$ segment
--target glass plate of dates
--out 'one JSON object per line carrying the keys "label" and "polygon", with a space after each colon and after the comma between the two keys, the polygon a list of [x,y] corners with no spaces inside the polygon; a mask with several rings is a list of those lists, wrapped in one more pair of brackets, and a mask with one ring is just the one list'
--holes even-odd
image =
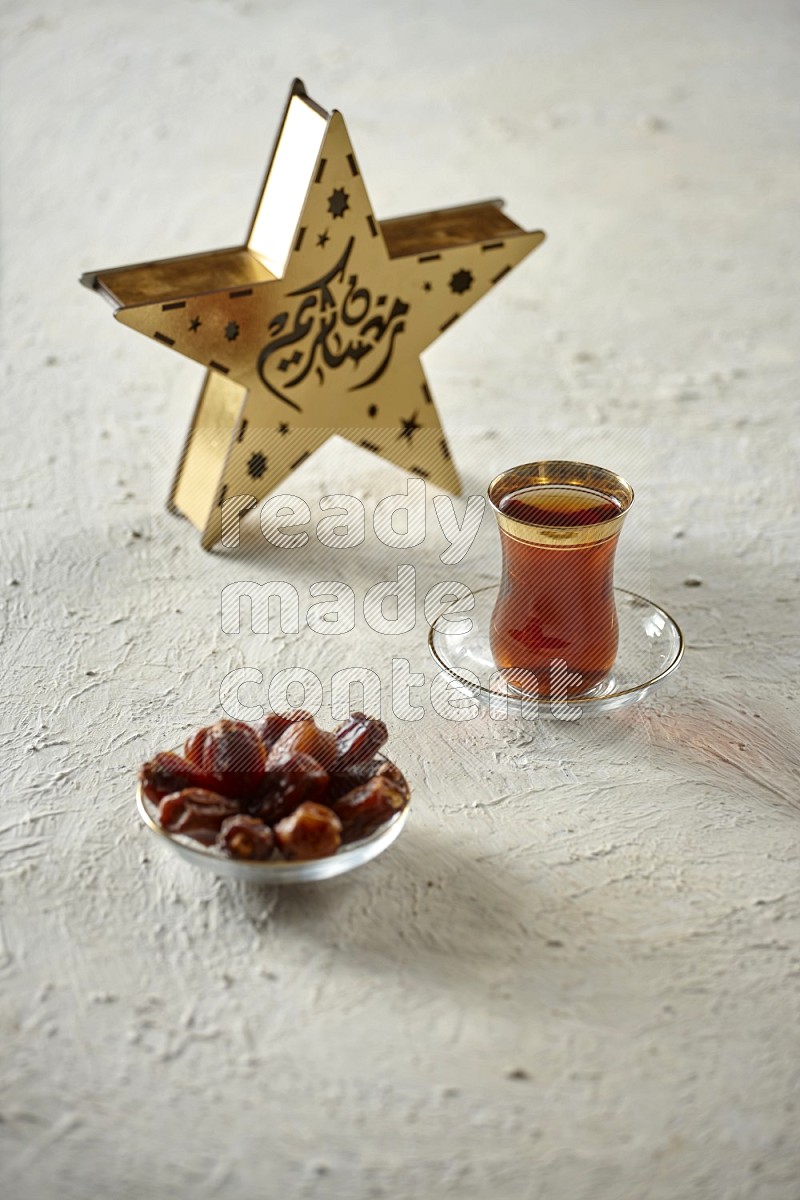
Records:
{"label": "glass plate of dates", "polygon": [[189,736],[182,751],[160,752],[140,767],[136,803],[143,822],[181,857],[220,876],[268,884],[305,883],[332,878],[365,864],[384,851],[400,835],[408,814],[410,791],[402,772],[381,752],[388,736],[384,722],[356,711],[333,731],[323,730],[309,713],[300,710],[287,714],[270,714],[256,726],[223,718]]}

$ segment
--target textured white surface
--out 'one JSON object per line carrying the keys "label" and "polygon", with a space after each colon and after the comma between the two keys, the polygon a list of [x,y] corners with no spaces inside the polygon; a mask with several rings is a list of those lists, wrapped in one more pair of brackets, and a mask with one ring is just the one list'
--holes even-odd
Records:
{"label": "textured white surface", "polygon": [[[0,843],[0,1193],[16,1200],[165,1197],[440,1197],[563,1200],[795,1200],[799,1196],[798,559],[798,17],[795,3],[421,3],[76,0],[70,6],[4,1],[2,15],[3,571],[4,735]],[[313,579],[347,578],[358,595],[397,568],[399,554],[373,543],[354,551],[256,552],[254,536],[234,556],[204,556],[192,530],[162,509],[199,380],[198,369],[117,326],[99,300],[76,286],[83,270],[232,244],[244,234],[290,77],[297,73],[320,102],[343,110],[378,214],[386,216],[501,194],[520,223],[549,230],[550,241],[430,351],[425,364],[468,489],[479,493],[494,469],[538,455],[583,456],[628,473],[639,492],[619,557],[618,583],[652,594],[683,622],[690,648],[675,688],[649,705],[579,726],[450,725],[429,709],[416,725],[389,718],[395,752],[415,786],[415,809],[401,842],[366,870],[325,888],[266,895],[205,877],[154,847],[134,816],[132,776],[141,758],[219,710],[219,682],[234,666],[312,665],[325,680],[338,665],[365,662],[387,677],[393,655],[432,676],[421,627],[394,642],[360,630],[341,639],[222,634],[219,592],[228,581],[287,576],[303,591]],[[392,469],[342,443],[329,445],[296,476],[312,508],[326,491],[357,492],[369,506],[403,482]],[[498,567],[488,523],[455,578],[485,583]],[[433,533],[414,556],[421,587],[448,577]]]}

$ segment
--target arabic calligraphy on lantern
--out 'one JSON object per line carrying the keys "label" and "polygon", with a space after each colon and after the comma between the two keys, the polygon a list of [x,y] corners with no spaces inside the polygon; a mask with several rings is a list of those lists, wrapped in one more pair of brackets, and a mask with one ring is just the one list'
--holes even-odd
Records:
{"label": "arabic calligraphy on lantern", "polygon": [[386,294],[374,298],[368,288],[359,285],[357,274],[346,274],[355,239],[351,238],[337,263],[321,278],[289,294],[298,299],[294,312],[288,309],[275,316],[269,324],[270,339],[260,352],[257,363],[259,376],[266,387],[278,398],[298,411],[302,410],[297,398],[309,376],[324,384],[327,372],[350,369],[353,377],[346,390],[352,391],[368,387],[382,376],[390,364],[396,339],[404,331],[409,305],[397,297],[390,304]]}

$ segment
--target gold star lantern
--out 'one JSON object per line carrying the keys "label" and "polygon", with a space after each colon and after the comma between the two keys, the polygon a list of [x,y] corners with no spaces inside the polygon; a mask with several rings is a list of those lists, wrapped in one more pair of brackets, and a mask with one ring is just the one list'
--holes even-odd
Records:
{"label": "gold star lantern", "polygon": [[544,240],[544,233],[522,231],[494,200],[379,222],[373,213],[342,116],[321,110],[294,81],[262,191],[244,246],[90,273],[80,281],[110,300],[118,320],[208,368],[170,498],[170,506],[200,529],[207,550],[221,539],[224,520],[259,501],[335,432],[422,478],[454,492],[461,490],[419,358],[421,352]]}

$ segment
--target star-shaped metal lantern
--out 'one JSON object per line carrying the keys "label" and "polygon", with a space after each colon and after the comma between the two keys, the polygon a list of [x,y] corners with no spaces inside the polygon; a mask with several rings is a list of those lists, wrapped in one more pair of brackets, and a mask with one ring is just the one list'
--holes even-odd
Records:
{"label": "star-shaped metal lantern", "polygon": [[220,541],[223,518],[263,498],[335,432],[424,479],[458,493],[459,484],[419,358],[419,354],[545,238],[543,232],[524,232],[492,201],[380,221],[374,216],[342,116],[321,110],[294,81],[258,205],[244,246],[86,274],[81,281],[113,303],[116,319],[206,366],[207,372],[170,498],[171,507],[186,516],[201,532],[205,549]]}

